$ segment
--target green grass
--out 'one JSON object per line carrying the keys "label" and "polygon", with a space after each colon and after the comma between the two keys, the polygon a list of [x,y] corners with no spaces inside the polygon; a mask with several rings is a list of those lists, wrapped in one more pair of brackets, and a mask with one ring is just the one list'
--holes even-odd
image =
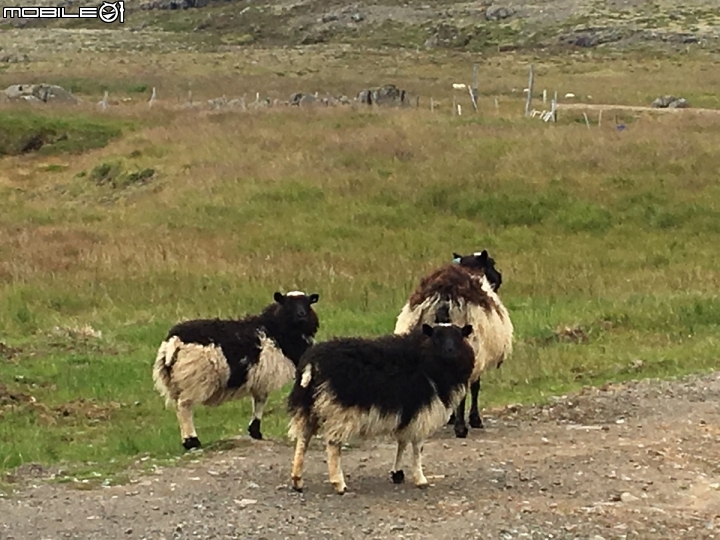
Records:
{"label": "green grass", "polygon": [[24,110],[17,111],[5,110],[0,112],[0,156],[21,154],[36,151],[44,155],[75,154],[106,146],[110,141],[120,136],[127,123],[112,119],[103,119],[83,114],[50,115]]}
{"label": "green grass", "polygon": [[97,78],[64,76],[66,77],[54,77],[49,82],[60,86],[73,94],[92,95],[97,95],[102,96],[104,91],[107,91],[113,95],[119,93],[132,95],[137,94],[145,94],[149,97],[152,91],[151,85],[145,82],[139,81],[135,82],[119,77],[105,77],[102,81]]}
{"label": "green grass", "polygon": [[[503,78],[481,98],[481,115],[450,116],[447,95],[438,90],[439,111],[289,110],[205,115],[129,105],[114,107],[104,115],[1,111],[17,145],[23,130],[52,128],[76,142],[49,155],[15,156],[0,160],[0,332],[0,472],[25,463],[61,464],[68,470],[59,480],[89,486],[121,480],[127,465],[144,458],[172,461],[182,455],[176,419],[151,386],[151,368],[157,347],[170,325],[184,318],[240,315],[266,306],[275,290],[301,289],[320,293],[321,340],[333,335],[377,335],[391,331],[400,308],[421,276],[458,253],[489,249],[504,277],[501,292],[516,328],[514,356],[483,379],[482,406],[542,401],[551,395],[610,380],[677,375],[717,368],[717,332],[720,319],[719,276],[714,247],[720,239],[720,190],[717,186],[720,122],[714,117],[676,115],[621,118],[629,127],[619,134],[608,114],[601,128],[586,129],[581,111],[562,113],[556,126],[520,117],[521,97],[495,114],[491,96],[525,81],[526,69],[506,70],[498,63],[494,73]],[[620,102],[653,91],[653,72],[675,61],[659,59],[648,73],[626,75],[583,59],[567,79],[592,92],[600,79],[615,88]],[[196,408],[197,433],[208,448],[222,448],[233,435],[245,433],[251,407],[247,400],[212,409]],[[379,65],[411,82],[467,70],[467,58],[433,56],[401,67],[396,59],[371,55],[366,65],[358,64],[358,77]],[[263,425],[266,436],[283,439],[287,421],[282,405],[287,388],[273,395]],[[274,72],[307,69],[308,64],[278,62],[253,76],[279,85]],[[663,76],[680,80],[699,65],[674,63]],[[698,95],[711,95],[716,81],[710,71],[696,83]],[[547,58],[537,70],[543,81],[556,77]],[[89,325],[102,335],[69,330]],[[85,80],[80,70],[65,75]],[[145,80],[131,71],[128,81]],[[327,61],[336,67],[347,59]]]}

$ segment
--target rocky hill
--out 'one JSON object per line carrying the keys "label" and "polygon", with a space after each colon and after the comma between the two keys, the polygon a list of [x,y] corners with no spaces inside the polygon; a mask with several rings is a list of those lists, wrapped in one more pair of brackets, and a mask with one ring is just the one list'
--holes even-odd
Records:
{"label": "rocky hill", "polygon": [[[681,2],[666,0],[523,0],[464,2],[441,0],[372,0],[350,3],[334,0],[284,0],[277,2],[262,0],[143,0],[137,3],[126,2],[125,27],[134,30],[153,29],[192,34],[208,41],[221,37],[236,44],[287,45],[346,42],[375,46],[422,48],[440,47],[474,51],[564,47],[595,48],[651,46],[682,48],[692,44],[703,47],[715,47],[720,41],[720,6],[715,0],[688,0]],[[95,28],[120,27],[87,20],[42,21],[23,19],[0,20],[0,27],[30,28],[45,25],[70,27],[87,26]],[[69,12],[82,5],[98,5],[95,1],[65,0],[61,2]],[[41,0],[33,5],[58,5],[58,0]]]}

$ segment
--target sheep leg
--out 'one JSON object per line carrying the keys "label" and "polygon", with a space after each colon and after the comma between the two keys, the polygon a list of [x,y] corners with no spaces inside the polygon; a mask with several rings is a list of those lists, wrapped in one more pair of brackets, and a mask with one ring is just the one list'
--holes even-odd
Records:
{"label": "sheep leg", "polygon": [[302,475],[304,467],[304,459],[308,446],[313,434],[313,430],[309,423],[305,421],[301,434],[297,439],[292,468],[291,478],[292,480],[292,487],[295,491],[302,492],[303,490],[303,482]]}
{"label": "sheep leg", "polygon": [[263,413],[267,400],[267,396],[261,395],[252,395],[253,413],[253,418],[248,427],[248,432],[252,439],[262,440],[262,434],[260,429]]}
{"label": "sheep leg", "polygon": [[193,403],[189,400],[180,400],[176,406],[176,413],[180,428],[183,447],[187,450],[190,450],[194,448],[200,448],[201,444],[197,436],[194,425],[192,407]]}
{"label": "sheep leg", "polygon": [[329,479],[338,494],[343,495],[347,489],[341,465],[341,441],[327,441],[327,459],[328,463]]}
{"label": "sheep leg", "polygon": [[413,469],[413,476],[415,484],[418,488],[426,488],[429,483],[422,470],[422,441],[412,441],[413,463],[412,465]]}
{"label": "sheep leg", "polygon": [[454,425],[456,416],[454,410],[451,414],[447,423],[447,425]]}
{"label": "sheep leg", "polygon": [[407,446],[408,442],[404,440],[398,440],[398,443],[395,460],[391,472],[391,478],[394,484],[399,484],[404,482],[404,471],[400,467],[400,463],[404,452]]}
{"label": "sheep leg", "polygon": [[471,392],[471,408],[469,414],[469,423],[472,428],[480,429],[484,428],[483,422],[479,412],[479,406],[478,404],[481,385],[480,378],[478,380],[472,383],[470,388]]}
{"label": "sheep leg", "polygon": [[460,401],[455,412],[455,416],[454,431],[457,438],[463,438],[467,437],[469,430],[465,422],[465,404],[467,395],[466,393]]}

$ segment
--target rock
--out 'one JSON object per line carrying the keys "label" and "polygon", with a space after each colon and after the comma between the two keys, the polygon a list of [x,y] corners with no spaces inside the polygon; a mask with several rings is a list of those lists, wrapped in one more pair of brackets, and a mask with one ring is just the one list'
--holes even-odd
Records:
{"label": "rock", "polygon": [[56,85],[42,84],[32,84],[30,85],[19,84],[9,86],[4,92],[9,100],[23,99],[27,101],[42,102],[55,102],[76,103],[80,100],[61,87]]}
{"label": "rock", "polygon": [[684,98],[679,98],[679,99],[672,101],[669,105],[668,103],[668,108],[689,108],[689,103]]}
{"label": "rock", "polygon": [[622,40],[626,35],[620,30],[615,28],[598,27],[594,28],[585,28],[574,32],[570,34],[564,34],[559,37],[560,41],[568,45],[586,48],[592,48],[603,44],[615,42]]}
{"label": "rock", "polygon": [[327,23],[337,21],[339,20],[339,16],[336,14],[331,14],[333,13],[329,14],[326,14],[321,17],[321,22],[323,23]]}
{"label": "rock", "polygon": [[289,101],[290,105],[301,106],[306,106],[315,103],[317,99],[316,95],[297,92],[291,96]]}
{"label": "rock", "polygon": [[677,99],[676,97],[669,95],[665,96],[661,96],[655,99],[650,105],[651,107],[656,108],[666,108],[669,104]]}
{"label": "rock", "polygon": [[429,38],[424,42],[424,48],[427,49],[432,49],[438,46],[439,41],[439,37],[437,33],[435,33]]}
{"label": "rock", "polygon": [[29,61],[29,58],[27,54],[11,53],[10,54],[0,55],[0,63],[24,63]]}
{"label": "rock", "polygon": [[688,108],[689,104],[686,99],[682,98],[678,98],[672,95],[667,95],[656,98],[650,105],[651,107],[656,108]]}
{"label": "rock", "polygon": [[151,0],[140,5],[140,8],[145,10],[164,9],[172,10],[194,8],[199,8],[207,6],[210,0]]}
{"label": "rock", "polygon": [[309,94],[304,94],[299,101],[298,104],[300,106],[314,104],[317,99],[315,95]]}
{"label": "rock", "polygon": [[351,15],[351,20],[354,22],[362,22],[364,19],[365,21],[365,16],[363,14],[359,13],[355,13]]}
{"label": "rock", "polygon": [[498,21],[506,19],[511,17],[516,13],[513,9],[509,7],[499,6],[490,6],[486,11],[485,16],[486,20],[491,21]]}
{"label": "rock", "polygon": [[395,84],[387,84],[378,88],[362,90],[356,97],[358,102],[370,105],[374,104],[381,105],[392,105],[409,106],[409,100],[406,91],[398,89]]}
{"label": "rock", "polygon": [[628,503],[632,502],[637,501],[640,499],[628,492],[625,492],[620,495],[620,501],[624,503]]}

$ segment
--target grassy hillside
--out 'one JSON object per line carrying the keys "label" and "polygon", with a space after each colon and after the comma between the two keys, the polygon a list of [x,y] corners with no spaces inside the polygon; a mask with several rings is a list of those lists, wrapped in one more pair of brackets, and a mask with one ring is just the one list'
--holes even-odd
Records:
{"label": "grassy hillside", "polygon": [[[109,55],[101,67],[93,58],[72,65],[36,64],[33,73],[51,83],[64,77],[97,85],[86,90],[89,101],[112,83],[117,101],[105,114],[83,107],[40,109],[6,104],[0,110],[0,125],[14,125],[15,142],[29,130],[49,126],[66,146],[49,141],[42,151],[0,158],[0,469],[8,470],[23,463],[91,462],[90,469],[104,471],[144,455],[160,458],[181,455],[178,425],[151,386],[151,366],[157,346],[169,326],[181,318],[240,315],[267,305],[276,290],[302,289],[320,293],[321,340],[333,335],[376,335],[390,331],[406,296],[423,273],[450,260],[452,253],[488,249],[504,275],[502,294],[518,331],[514,357],[485,378],[482,406],[533,401],[581,386],[630,377],[665,376],[717,367],[718,274],[715,247],[720,239],[720,191],[717,180],[720,123],[714,115],[617,116],[628,128],[618,132],[612,113],[588,130],[580,112],[562,113],[558,125],[520,117],[524,98],[510,90],[523,85],[528,59],[490,59],[484,66],[480,114],[450,115],[448,81],[468,71],[468,57],[418,54],[407,59],[384,53],[355,59],[353,71],[342,71],[352,53],[306,56],[258,51],[242,56],[167,57],[147,55],[131,65]],[[714,105],[717,73],[705,70],[712,57],[687,56],[680,60],[535,59],[542,85],[632,104],[662,93],[661,84],[691,91],[690,102]],[[354,110],[349,108],[279,109],[239,112],[181,111],[169,90],[154,109],[137,103],[137,86],[175,88],[191,80],[200,97],[263,88],[282,97],[302,86],[349,92],[363,81],[392,80],[422,93],[421,110]],[[246,431],[251,404],[244,402],[195,413],[199,437],[208,445]],[[283,393],[276,394],[268,411],[265,432],[275,438],[284,435]],[[428,94],[441,103],[433,114],[427,108]],[[95,133],[94,145],[75,145],[90,133]],[[303,68],[304,78],[279,76]],[[21,66],[0,76],[17,79]],[[500,95],[499,113],[492,103]]]}

